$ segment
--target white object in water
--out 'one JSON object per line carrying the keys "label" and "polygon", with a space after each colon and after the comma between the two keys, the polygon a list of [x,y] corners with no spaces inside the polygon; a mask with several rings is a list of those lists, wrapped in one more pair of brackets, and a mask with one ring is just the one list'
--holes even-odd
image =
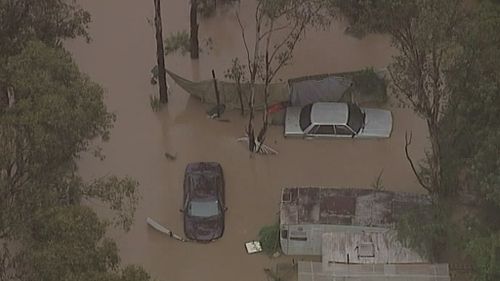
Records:
{"label": "white object in water", "polygon": [[258,241],[251,241],[246,243],[245,242],[245,247],[248,254],[252,254],[262,252],[262,247],[260,242]]}

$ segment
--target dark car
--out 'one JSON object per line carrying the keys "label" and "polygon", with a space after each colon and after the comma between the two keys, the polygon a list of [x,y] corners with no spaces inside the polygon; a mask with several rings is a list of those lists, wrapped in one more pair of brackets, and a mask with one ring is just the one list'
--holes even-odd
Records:
{"label": "dark car", "polygon": [[184,215],[184,231],[187,238],[193,240],[203,242],[209,242],[219,238],[223,235],[224,229],[224,214],[226,210],[225,204],[223,171],[220,164],[212,162],[200,162],[198,163],[191,163],[187,165],[185,173],[184,184],[184,194],[183,207],[182,211]]}

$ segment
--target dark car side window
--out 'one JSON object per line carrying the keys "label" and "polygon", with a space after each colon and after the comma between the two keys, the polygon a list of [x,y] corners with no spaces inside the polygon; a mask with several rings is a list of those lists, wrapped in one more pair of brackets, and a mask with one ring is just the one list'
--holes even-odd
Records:
{"label": "dark car side window", "polygon": [[318,125],[320,126],[315,126],[312,131],[313,134],[324,135],[332,135],[334,134],[334,130],[333,125]]}
{"label": "dark car side window", "polygon": [[364,114],[358,106],[354,104],[350,103],[348,103],[348,111],[349,109],[348,116],[348,120],[347,124],[354,132],[359,133],[359,132],[363,126],[364,120]]}
{"label": "dark car side window", "polygon": [[311,116],[312,104],[311,104],[304,106],[301,110],[299,120],[300,126],[303,131],[307,129],[311,124]]}
{"label": "dark car side window", "polygon": [[336,125],[335,128],[336,134],[339,135],[353,135],[353,132],[344,125]]}

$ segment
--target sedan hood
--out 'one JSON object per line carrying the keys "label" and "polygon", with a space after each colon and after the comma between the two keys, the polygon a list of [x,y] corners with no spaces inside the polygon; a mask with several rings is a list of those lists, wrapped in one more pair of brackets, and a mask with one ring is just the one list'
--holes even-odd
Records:
{"label": "sedan hood", "polygon": [[285,128],[285,136],[301,136],[304,134],[301,128],[300,127],[300,115],[301,107],[289,107],[286,109]]}
{"label": "sedan hood", "polygon": [[362,131],[360,132],[359,137],[363,137],[386,138],[390,137],[392,130],[392,116],[391,112],[387,110],[375,109],[368,109],[364,108],[363,110],[365,114],[365,125]]}
{"label": "sedan hood", "polygon": [[208,218],[204,218],[185,216],[184,229],[186,237],[192,240],[203,242],[209,242],[216,239],[220,238],[222,236],[224,229],[224,220],[222,215],[221,215]]}

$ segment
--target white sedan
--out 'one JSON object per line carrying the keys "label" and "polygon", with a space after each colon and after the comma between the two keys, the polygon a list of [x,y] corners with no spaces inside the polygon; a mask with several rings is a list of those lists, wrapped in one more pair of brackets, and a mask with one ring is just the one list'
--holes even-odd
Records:
{"label": "white sedan", "polygon": [[365,108],[361,108],[355,104],[349,103],[323,102],[319,102],[300,107],[288,107],[286,111],[285,128],[285,136],[320,137],[332,137],[381,138],[389,138],[392,131],[392,115],[390,111],[386,110]]}

